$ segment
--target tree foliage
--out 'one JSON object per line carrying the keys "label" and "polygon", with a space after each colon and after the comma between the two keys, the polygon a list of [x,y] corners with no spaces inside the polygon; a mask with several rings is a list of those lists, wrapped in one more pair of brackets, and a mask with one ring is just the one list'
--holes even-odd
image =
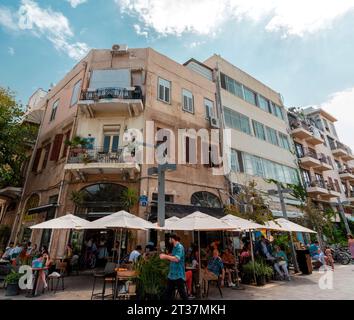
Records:
{"label": "tree foliage", "polygon": [[273,216],[262,195],[258,189],[257,191],[257,183],[254,181],[250,181],[247,185],[243,186],[239,193],[235,196],[236,204],[232,205],[226,206],[225,211],[226,214],[230,214],[249,220],[251,220],[260,224],[264,224],[266,221],[273,220]]}
{"label": "tree foliage", "polygon": [[22,182],[22,168],[23,164],[27,158],[26,152],[35,139],[38,128],[28,123],[22,122],[23,112],[21,106],[16,102],[14,94],[9,90],[0,87],[0,189],[9,186],[21,186]]}

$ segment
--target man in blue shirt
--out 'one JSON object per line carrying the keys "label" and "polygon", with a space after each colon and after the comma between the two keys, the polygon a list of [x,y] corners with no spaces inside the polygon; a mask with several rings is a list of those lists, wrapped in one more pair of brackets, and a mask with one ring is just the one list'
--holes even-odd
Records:
{"label": "man in blue shirt", "polygon": [[321,262],[322,265],[325,265],[325,261],[323,252],[322,252],[318,241],[316,241],[310,245],[309,250],[310,255],[313,260],[317,260]]}
{"label": "man in blue shirt", "polygon": [[185,254],[183,245],[180,242],[180,238],[174,234],[170,236],[170,243],[173,247],[171,255],[165,254],[160,254],[160,259],[166,260],[170,261],[170,265],[169,270],[167,286],[165,295],[168,300],[173,300],[176,287],[180,296],[184,300],[189,300],[186,292],[185,279]]}

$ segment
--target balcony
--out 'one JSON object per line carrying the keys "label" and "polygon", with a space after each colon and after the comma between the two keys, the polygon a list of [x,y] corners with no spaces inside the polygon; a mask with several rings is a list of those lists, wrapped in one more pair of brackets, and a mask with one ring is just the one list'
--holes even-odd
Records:
{"label": "balcony", "polygon": [[306,184],[307,185],[306,190],[310,197],[315,197],[320,196],[324,198],[333,197],[329,195],[331,194],[330,193],[326,186],[324,181],[316,181],[314,180]]}
{"label": "balcony", "polygon": [[323,154],[319,154],[318,156],[319,162],[320,160],[320,165],[316,167],[316,170],[322,172],[326,171],[333,170],[333,167],[331,159],[327,156]]}
{"label": "balcony", "polygon": [[332,152],[333,155],[337,157],[342,157],[344,158],[349,156],[348,151],[346,146],[339,142],[335,142],[337,143],[331,143],[330,145]]}
{"label": "balcony", "polygon": [[344,181],[354,182],[354,170],[349,168],[341,168],[343,169],[339,169],[339,174],[340,178]]}
{"label": "balcony", "polygon": [[354,204],[354,191],[351,191],[348,195],[348,201],[350,201],[353,206]]}
{"label": "balcony", "polygon": [[327,188],[329,192],[329,198],[335,197],[339,197],[341,196],[341,192],[337,191],[334,184],[332,183],[327,183]]}
{"label": "balcony", "polygon": [[291,132],[292,136],[295,138],[301,139],[301,140],[309,138],[313,137],[312,136],[312,134],[310,130],[310,126],[309,126],[303,121],[297,120],[296,122],[295,120],[290,122]]}
{"label": "balcony", "polygon": [[302,167],[308,168],[319,167],[321,164],[320,160],[319,160],[317,155],[316,152],[315,152],[310,149],[304,148],[303,154],[299,157],[300,163]]}
{"label": "balcony", "polygon": [[82,92],[78,104],[83,112],[92,118],[101,115],[110,115],[127,116],[131,117],[140,115],[144,109],[142,92],[140,86],[129,88],[101,88],[94,90],[86,89],[88,90]]}
{"label": "balcony", "polygon": [[352,154],[352,150],[348,147],[346,147],[347,153],[349,153],[341,158],[345,161],[353,161],[354,159],[354,155]]}
{"label": "balcony", "polygon": [[109,151],[102,147],[103,148],[84,149],[78,148],[70,150],[68,162],[63,169],[70,171],[78,178],[85,181],[86,179],[86,175],[111,174],[118,175],[120,174],[133,179],[136,173],[140,172],[140,166],[137,164],[134,156],[130,156],[124,155],[122,149],[118,149],[113,151]]}
{"label": "balcony", "polygon": [[291,133],[294,138],[302,139],[300,140],[305,140],[310,144],[315,146],[316,145],[325,143],[321,136],[320,132],[317,128],[312,125],[310,125],[303,121],[298,120],[294,120],[290,122],[291,132]]}

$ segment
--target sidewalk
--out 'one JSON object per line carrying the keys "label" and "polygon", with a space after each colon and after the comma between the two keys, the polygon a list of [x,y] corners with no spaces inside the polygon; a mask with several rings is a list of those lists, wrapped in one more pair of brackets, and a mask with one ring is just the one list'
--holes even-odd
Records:
{"label": "sidewalk", "polygon": [[[292,281],[288,282],[282,282],[280,281],[272,282],[263,287],[248,286],[243,286],[245,290],[234,290],[230,288],[223,288],[223,299],[234,300],[263,300],[267,299],[278,300],[343,300],[354,299],[354,265],[350,265],[346,266],[336,265],[333,277],[333,289],[320,289],[319,284],[319,279],[325,275],[317,271],[310,275],[298,275],[292,276]],[[39,297],[30,298],[26,298],[24,294],[13,297],[5,297],[5,289],[0,289],[0,300],[90,300],[93,281],[92,275],[86,274],[85,275],[73,276],[65,279],[65,291],[59,291],[55,294],[51,292],[47,292]],[[209,299],[221,300],[218,290],[214,286],[210,286]],[[98,292],[101,289],[99,282],[96,287]]]}

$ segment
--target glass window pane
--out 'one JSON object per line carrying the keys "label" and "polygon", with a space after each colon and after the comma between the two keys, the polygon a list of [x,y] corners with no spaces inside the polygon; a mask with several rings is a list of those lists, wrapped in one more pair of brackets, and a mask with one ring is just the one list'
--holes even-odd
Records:
{"label": "glass window pane", "polygon": [[104,142],[103,151],[105,152],[109,152],[110,146],[111,136],[104,136]]}
{"label": "glass window pane", "polygon": [[268,142],[269,142],[275,145],[279,145],[278,142],[277,134],[276,130],[275,130],[271,128],[267,127],[267,134]]}
{"label": "glass window pane", "polygon": [[205,108],[206,118],[209,119],[209,118],[214,116],[214,108],[213,103],[212,101],[208,99],[204,99],[204,104]]}
{"label": "glass window pane", "polygon": [[73,89],[71,100],[71,102],[70,106],[72,106],[78,102],[80,94],[81,85],[81,81],[82,80],[78,81],[75,85]]}
{"label": "glass window pane", "polygon": [[266,141],[266,136],[265,132],[264,125],[254,120],[253,121],[254,133],[256,137],[262,140]]}
{"label": "glass window pane", "polygon": [[267,112],[269,112],[269,101],[263,97],[259,95],[258,98],[259,103],[259,107],[263,110]]}
{"label": "glass window pane", "polygon": [[254,105],[257,105],[256,100],[256,94],[252,91],[247,88],[244,87],[245,99],[248,102]]}
{"label": "glass window pane", "polygon": [[116,152],[118,151],[119,137],[118,135],[114,136],[113,135],[112,148],[112,152]]}

